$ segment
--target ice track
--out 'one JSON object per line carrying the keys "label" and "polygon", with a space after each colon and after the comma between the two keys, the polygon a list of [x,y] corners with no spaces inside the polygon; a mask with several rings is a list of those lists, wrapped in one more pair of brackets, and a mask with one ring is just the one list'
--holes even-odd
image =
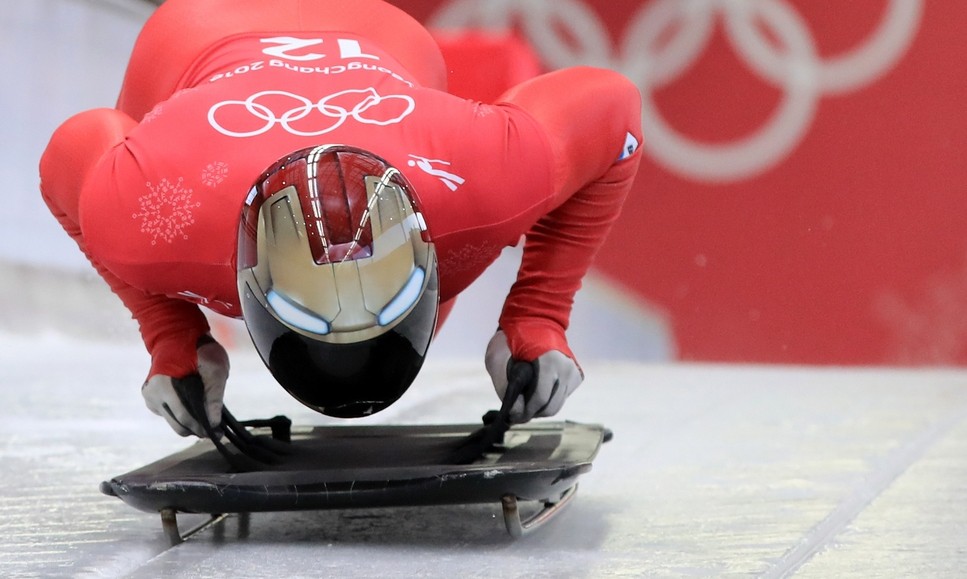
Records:
{"label": "ice track", "polygon": [[[0,362],[4,386],[0,392],[0,573],[5,577],[568,577],[795,576],[800,577],[953,576],[967,565],[967,372],[939,371],[603,363],[585,362],[588,379],[567,405],[564,418],[606,424],[616,435],[602,450],[592,472],[582,477],[576,499],[566,512],[539,532],[515,542],[503,531],[499,505],[254,514],[241,530],[236,516],[170,549],[157,516],[136,511],[98,491],[99,482],[188,445],[145,409],[137,389],[148,361],[140,349],[58,336],[0,335]],[[479,361],[432,360],[406,397],[385,413],[359,422],[473,422],[496,401]],[[277,388],[249,351],[235,354],[227,401],[241,419],[286,413],[298,424],[324,423],[324,418],[302,409]]]}

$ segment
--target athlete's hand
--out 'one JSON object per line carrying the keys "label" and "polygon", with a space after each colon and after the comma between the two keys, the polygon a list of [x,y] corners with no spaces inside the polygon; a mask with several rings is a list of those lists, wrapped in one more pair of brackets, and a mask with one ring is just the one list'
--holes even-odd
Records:
{"label": "athlete's hand", "polygon": [[[524,423],[536,417],[547,417],[555,415],[562,407],[567,397],[576,390],[583,380],[583,372],[574,360],[558,350],[550,350],[539,356],[533,363],[535,373],[534,384],[525,389],[525,393],[515,401],[510,414],[511,423]],[[497,394],[502,400],[506,392],[508,383],[508,370],[512,357],[506,336],[503,331],[498,330],[489,343],[486,352],[485,363]]]}
{"label": "athlete's hand", "polygon": [[[142,394],[149,410],[165,419],[174,431],[182,436],[196,435],[203,438],[207,436],[204,427],[191,413],[180,398],[175,388],[175,382],[181,379],[155,373],[142,385]],[[205,413],[212,427],[220,426],[221,420],[224,391],[229,372],[229,358],[224,348],[209,336],[203,336],[197,349],[198,373],[204,385],[205,397]]]}

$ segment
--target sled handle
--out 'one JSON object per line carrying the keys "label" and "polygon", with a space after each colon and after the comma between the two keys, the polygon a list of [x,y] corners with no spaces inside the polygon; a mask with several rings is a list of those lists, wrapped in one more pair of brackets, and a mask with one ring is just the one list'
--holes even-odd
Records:
{"label": "sled handle", "polygon": [[506,530],[514,539],[518,539],[542,526],[561,512],[573,498],[577,489],[577,483],[564,491],[556,501],[545,500],[541,510],[526,520],[521,520],[517,497],[509,494],[503,496],[501,500]]}

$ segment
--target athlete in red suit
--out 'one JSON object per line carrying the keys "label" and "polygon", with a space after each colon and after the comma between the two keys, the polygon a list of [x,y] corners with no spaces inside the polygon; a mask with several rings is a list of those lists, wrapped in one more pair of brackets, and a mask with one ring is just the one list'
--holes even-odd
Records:
{"label": "athlete in red suit", "polygon": [[541,387],[533,400],[515,407],[515,421],[554,414],[583,377],[565,338],[573,297],[620,209],[637,171],[641,138],[639,95],[635,86],[615,72],[587,67],[559,70],[524,82],[488,105],[445,93],[446,70],[441,53],[428,32],[407,14],[380,0],[167,0],[146,23],[133,51],[116,108],[84,111],[67,120],[53,135],[40,163],[42,194],[52,212],[135,317],[152,361],[144,392],[149,408],[164,416],[178,433],[201,432],[189,418],[179,419],[169,392],[171,378],[198,372],[206,381],[212,421],[216,421],[229,365],[223,349],[205,337],[210,330],[199,304],[224,315],[240,317],[236,264],[238,221],[244,200],[259,172],[291,151],[324,143],[341,143],[372,151],[399,168],[418,193],[438,257],[441,320],[457,296],[507,247],[527,235],[519,276],[506,301],[486,358],[499,394],[507,383],[499,368],[507,358],[541,361]]}

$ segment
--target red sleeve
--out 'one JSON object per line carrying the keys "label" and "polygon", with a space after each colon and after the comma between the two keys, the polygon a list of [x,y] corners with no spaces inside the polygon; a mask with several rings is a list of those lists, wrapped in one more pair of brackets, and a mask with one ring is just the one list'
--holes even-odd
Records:
{"label": "red sleeve", "polygon": [[574,358],[566,339],[573,299],[590,267],[596,253],[619,214],[637,173],[641,152],[640,95],[636,87],[621,75],[607,70],[579,67],[543,75],[510,90],[502,99],[526,110],[543,126],[551,143],[555,167],[555,208],[536,223],[526,235],[523,258],[518,277],[505,302],[500,319],[512,353],[517,359],[532,360],[550,350],[558,350]]}
{"label": "red sleeve", "polygon": [[183,376],[197,370],[196,345],[198,338],[209,330],[207,320],[196,305],[183,301],[146,293],[131,286],[103,266],[89,251],[79,224],[80,199],[82,195],[96,195],[97,191],[84,189],[86,178],[106,152],[123,142],[125,134],[137,125],[129,116],[112,109],[94,109],[71,117],[55,131],[41,159],[40,168],[42,195],[52,213],[110,287],[120,298],[137,322],[145,345],[152,358],[150,375],[159,373],[174,376]]}

